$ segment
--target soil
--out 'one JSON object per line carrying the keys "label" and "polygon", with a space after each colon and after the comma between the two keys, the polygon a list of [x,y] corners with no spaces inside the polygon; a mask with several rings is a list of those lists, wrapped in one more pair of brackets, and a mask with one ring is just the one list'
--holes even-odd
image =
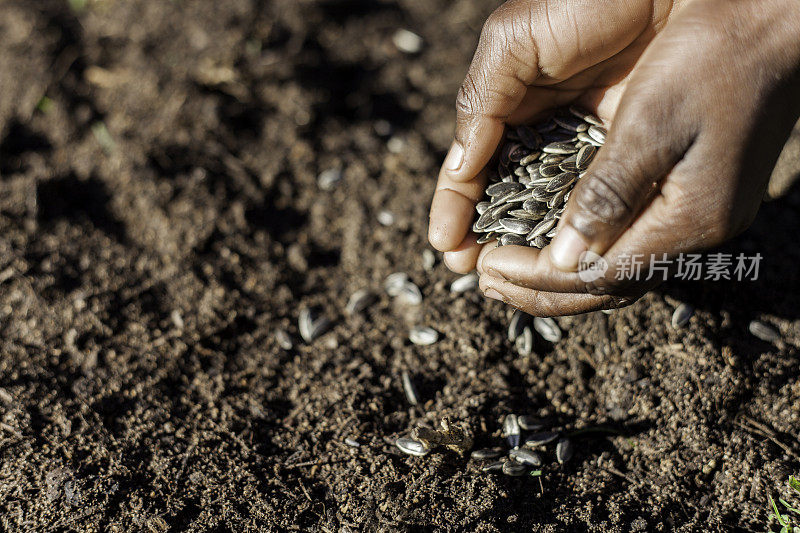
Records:
{"label": "soil", "polygon": [[[454,98],[485,18],[497,2],[425,0],[230,0],[218,2],[6,0],[0,7],[0,250],[0,519],[6,531],[430,531],[713,531],[778,529],[768,511],[768,495],[787,497],[786,476],[798,473],[800,400],[798,276],[800,193],[764,205],[753,227],[724,250],[764,255],[758,282],[671,282],[625,310],[558,319],[566,338],[553,346],[538,338],[533,355],[519,357],[505,336],[511,310],[476,296],[450,294],[452,275],[439,261],[430,272],[422,267],[428,206],[438,165],[453,133]],[[549,448],[541,477],[514,478],[483,473],[475,462],[442,448],[419,458],[404,455],[384,440],[407,434],[416,423],[435,425],[445,415],[471,429],[478,446],[501,445],[500,420],[509,412],[539,415],[555,430],[577,431],[575,458],[562,467]],[[405,270],[425,297],[419,308],[402,308],[384,295],[364,313],[349,317],[343,310],[349,294],[365,286],[379,292],[386,275]],[[333,329],[312,343],[302,342],[296,327],[299,310],[314,305],[335,320]],[[420,54],[398,52],[390,38],[398,28],[409,28],[425,39]],[[417,323],[433,326],[441,333],[438,343],[420,348],[407,342],[408,327]],[[747,333],[753,318],[779,329],[782,340],[769,344]],[[698,308],[686,329],[671,328],[670,315],[681,301]],[[320,191],[315,177],[327,168],[343,168],[343,179],[333,191]],[[399,375],[409,370],[423,400],[416,408],[406,402]],[[280,328],[293,335],[294,347],[284,350],[274,336]],[[375,222],[381,210],[392,211],[396,223],[387,227]]]}

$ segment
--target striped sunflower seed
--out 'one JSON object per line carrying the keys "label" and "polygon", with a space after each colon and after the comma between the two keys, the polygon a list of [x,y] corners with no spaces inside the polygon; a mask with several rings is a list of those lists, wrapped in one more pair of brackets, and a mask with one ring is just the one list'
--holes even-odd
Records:
{"label": "striped sunflower seed", "polygon": [[508,336],[509,341],[514,342],[521,335],[523,331],[531,322],[531,316],[521,310],[515,310],[509,323]]}
{"label": "striped sunflower seed", "polygon": [[298,322],[298,329],[301,337],[309,344],[319,337],[331,327],[332,321],[325,316],[317,313],[308,308],[305,308],[300,311]]}
{"label": "striped sunflower seed", "polygon": [[525,238],[521,235],[513,233],[508,233],[501,236],[498,243],[502,246],[516,245],[519,246],[526,246],[527,242]]}
{"label": "striped sunflower seed", "polygon": [[531,416],[527,415],[521,415],[517,417],[521,429],[528,431],[537,431],[541,429],[544,425],[539,420]]}
{"label": "striped sunflower seed", "polygon": [[480,469],[484,472],[498,472],[502,471],[505,461],[497,461],[484,466]]}
{"label": "striped sunflower seed", "polygon": [[543,236],[555,226],[556,222],[556,218],[552,218],[548,219],[544,219],[526,236],[526,240],[531,241],[538,237]]}
{"label": "striped sunflower seed", "polygon": [[563,438],[558,441],[556,449],[556,456],[559,463],[563,464],[569,461],[572,457],[574,453],[574,448],[571,441],[567,438]]}
{"label": "striped sunflower seed", "polygon": [[429,327],[423,326],[414,326],[409,331],[408,339],[414,344],[422,346],[432,345],[438,341],[439,333],[435,330]]}
{"label": "striped sunflower seed", "polygon": [[525,440],[525,446],[532,447],[540,446],[548,444],[554,441],[559,437],[559,433],[546,431],[530,434]]}
{"label": "striped sunflower seed", "polygon": [[478,288],[479,278],[478,274],[473,272],[460,277],[453,281],[450,286],[450,292],[454,294],[458,294],[474,290]]}
{"label": "striped sunflower seed", "polygon": [[530,232],[536,225],[530,221],[511,218],[503,218],[498,221],[508,231],[520,235],[524,235]]}
{"label": "striped sunflower seed", "polygon": [[512,448],[517,448],[520,443],[520,428],[515,414],[509,414],[504,418],[503,427],[503,434]]}
{"label": "striped sunflower seed", "polygon": [[578,152],[576,156],[576,166],[578,170],[585,170],[589,165],[593,159],[596,153],[597,149],[593,144],[587,144],[581,148]]}
{"label": "striped sunflower seed", "polygon": [[408,402],[413,406],[418,405],[419,401],[419,397],[415,386],[411,379],[410,374],[406,371],[401,372],[401,380],[404,393]]}
{"label": "striped sunflower seed", "polygon": [[481,460],[494,459],[500,457],[502,454],[502,449],[498,448],[489,448],[485,449],[481,449],[475,450],[470,455],[472,459],[477,460]]}
{"label": "striped sunflower seed", "polygon": [[486,190],[486,194],[494,198],[501,197],[518,192],[525,188],[521,184],[514,182],[500,182],[489,186]]}
{"label": "striped sunflower seed", "polygon": [[671,324],[673,328],[678,329],[684,327],[689,321],[693,315],[695,310],[691,305],[682,303],[674,310],[671,320]]}
{"label": "striped sunflower seed", "polygon": [[351,295],[346,305],[345,310],[348,315],[354,315],[363,311],[370,305],[377,300],[377,296],[367,289],[359,289]]}
{"label": "striped sunflower seed", "polygon": [[542,465],[542,461],[541,456],[537,453],[533,451],[525,449],[517,449],[513,450],[509,453],[509,457],[520,463],[525,464],[531,466],[537,467]]}
{"label": "striped sunflower seed", "polygon": [[551,193],[559,191],[573,184],[577,178],[577,174],[570,172],[562,172],[551,179],[550,183],[545,187],[546,192]]}
{"label": "striped sunflower seed", "polygon": [[405,437],[401,437],[396,440],[396,446],[403,452],[409,455],[418,456],[423,456],[428,454],[430,450],[426,444],[420,441]]}
{"label": "striped sunflower seed", "polygon": [[523,464],[513,460],[509,460],[504,463],[502,467],[502,472],[507,475],[512,476],[521,476],[525,474],[528,470],[527,466]]}
{"label": "striped sunflower seed", "polygon": [[748,329],[751,334],[761,340],[766,342],[773,343],[781,339],[781,335],[774,328],[759,321],[755,320],[749,323]]}
{"label": "striped sunflower seed", "polygon": [[496,233],[492,232],[488,233],[486,233],[480,236],[476,241],[477,244],[485,244],[492,241],[497,239],[500,236]]}
{"label": "striped sunflower seed", "polygon": [[523,333],[516,338],[515,344],[518,354],[524,357],[530,355],[533,351],[533,333],[529,327],[525,327],[522,332]]}
{"label": "striped sunflower seed", "polygon": [[562,338],[562,332],[555,320],[551,318],[534,317],[533,324],[536,331],[547,341],[551,343],[558,343]]}
{"label": "striped sunflower seed", "polygon": [[[578,150],[574,145],[567,142],[559,141],[555,141],[557,142],[552,142],[543,147],[543,152],[550,154],[568,155],[577,152]],[[592,129],[589,127],[589,134],[592,135],[591,133]]]}
{"label": "striped sunflower seed", "polygon": [[607,131],[606,129],[600,126],[596,126],[592,125],[594,126],[589,127],[587,131],[588,135],[595,141],[599,143],[605,143],[606,139]]}

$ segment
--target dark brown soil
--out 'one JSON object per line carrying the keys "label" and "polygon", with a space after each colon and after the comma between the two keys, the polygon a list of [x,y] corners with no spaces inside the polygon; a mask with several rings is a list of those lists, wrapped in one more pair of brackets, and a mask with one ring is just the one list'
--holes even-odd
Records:
{"label": "dark brown soil", "polygon": [[[624,311],[558,319],[567,336],[555,347],[540,341],[531,357],[518,357],[504,335],[511,311],[494,302],[449,294],[450,273],[439,262],[430,274],[422,268],[428,205],[437,169],[452,132],[454,95],[492,2],[415,0],[223,1],[89,0],[84,10],[61,0],[6,0],[0,4],[0,433],[0,520],[7,531],[313,530],[616,531],[764,530],[770,525],[767,496],[785,494],[785,480],[798,469],[800,406],[799,193],[764,206],[754,226],[727,249],[764,255],[759,282],[671,283]],[[500,444],[499,421],[508,412],[538,414],[556,429],[605,428],[580,434],[574,461],[560,467],[550,452],[541,479],[492,476],[452,452],[440,450],[422,458],[404,456],[383,441],[446,415],[471,427],[479,446]],[[398,308],[385,296],[362,316],[346,318],[343,307],[350,293],[364,286],[379,290],[385,276],[403,270],[423,289],[424,303],[416,313]],[[302,306],[320,305],[337,323],[332,330],[309,346],[299,340],[295,322]],[[419,56],[400,53],[390,39],[397,28],[411,28],[426,40]],[[410,323],[436,326],[442,339],[431,347],[415,347],[406,340]],[[747,324],[757,317],[779,329],[784,339],[771,345],[748,335]],[[425,404],[411,409],[398,379],[404,369],[413,374]],[[672,309],[683,300],[699,310],[685,330],[669,326]],[[318,172],[343,167],[345,179],[330,193],[316,187]],[[295,336],[295,348],[282,350],[273,336],[282,327]],[[382,208],[397,216],[391,228],[375,222]],[[378,119],[392,124],[391,137],[375,132]],[[343,443],[349,436],[362,443],[357,449]]]}

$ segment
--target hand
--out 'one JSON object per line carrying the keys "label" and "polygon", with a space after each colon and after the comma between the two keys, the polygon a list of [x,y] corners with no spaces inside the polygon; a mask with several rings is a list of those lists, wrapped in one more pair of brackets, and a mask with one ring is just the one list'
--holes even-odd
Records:
{"label": "hand", "polygon": [[[473,219],[466,211],[464,198],[450,199],[447,209],[435,200],[432,209],[431,242],[451,251],[446,259],[452,268],[463,271],[477,262],[484,293],[537,315],[559,315],[619,306],[632,302],[653,284],[645,281],[616,281],[614,275],[620,256],[640,254],[647,259],[715,246],[747,227],[757,211],[771,169],[798,113],[797,89],[800,58],[800,11],[788,0],[729,2],[725,0],[697,1],[652,19],[651,42],[641,43],[647,50],[636,48],[636,67],[599,97],[594,86],[571,97],[595,104],[601,117],[613,121],[606,144],[572,194],[553,244],[541,251],[520,247],[478,248],[467,238],[456,246],[441,237],[441,226],[459,230]],[[612,268],[603,279],[584,284],[574,272],[579,255],[587,249],[604,256]],[[469,185],[481,183],[479,178],[462,183],[443,170],[438,189],[452,188],[471,199]],[[497,144],[498,133],[484,125],[478,135]],[[500,66],[471,75],[477,79],[492,80]],[[620,71],[623,59],[613,55],[594,68],[616,63]],[[491,103],[502,100],[500,91],[487,90]],[[590,41],[580,39],[581,49],[588,50]],[[526,94],[514,112],[535,88],[523,89]],[[489,116],[503,116],[496,106]],[[552,100],[545,107],[565,104]],[[480,118],[478,122],[493,123],[492,119]],[[571,78],[557,85],[572,84]],[[596,21],[594,27],[609,27]]]}

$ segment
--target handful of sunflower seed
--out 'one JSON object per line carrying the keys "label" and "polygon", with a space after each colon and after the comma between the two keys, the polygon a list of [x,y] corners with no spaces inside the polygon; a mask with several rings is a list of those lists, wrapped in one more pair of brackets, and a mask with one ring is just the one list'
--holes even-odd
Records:
{"label": "handful of sunflower seed", "polygon": [[482,243],[498,240],[500,245],[527,245],[539,248],[546,246],[555,235],[557,222],[563,212],[572,189],[585,172],[598,150],[604,144],[607,131],[599,118],[575,107],[557,109],[550,118],[532,126],[520,126],[508,132],[501,153],[497,171],[489,174],[489,184],[486,190],[487,199],[477,204],[478,217],[473,226],[473,232],[481,234],[477,242]]}

